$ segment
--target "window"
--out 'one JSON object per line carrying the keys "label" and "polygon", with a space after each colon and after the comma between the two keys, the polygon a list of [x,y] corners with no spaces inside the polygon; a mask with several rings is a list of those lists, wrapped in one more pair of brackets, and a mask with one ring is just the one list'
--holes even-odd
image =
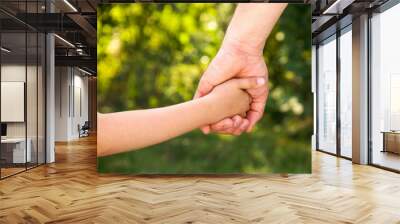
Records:
{"label": "window", "polygon": [[345,157],[352,158],[352,35],[351,26],[347,26],[344,30],[341,31],[340,42],[340,154]]}
{"label": "window", "polygon": [[318,50],[318,98],[318,149],[324,151],[332,153],[336,153],[336,74],[336,36],[333,36],[325,42],[319,45]]}
{"label": "window", "polygon": [[400,102],[399,98],[400,94],[400,64],[398,60],[398,55],[400,51],[400,31],[396,28],[400,19],[400,5],[397,5],[381,13],[373,15],[371,19],[371,74],[371,96],[370,100],[371,108],[370,114],[371,124],[371,130],[372,152],[370,156],[373,164],[397,170],[400,170]]}

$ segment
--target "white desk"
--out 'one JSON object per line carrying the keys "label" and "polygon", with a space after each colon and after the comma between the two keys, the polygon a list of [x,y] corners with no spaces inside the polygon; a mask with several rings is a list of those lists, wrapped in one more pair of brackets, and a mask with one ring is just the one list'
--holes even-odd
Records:
{"label": "white desk", "polygon": [[31,162],[31,145],[32,143],[30,138],[27,138],[27,144],[28,142],[26,149],[26,155],[25,152],[25,138],[4,138],[6,139],[1,139],[1,144],[8,145],[15,145],[13,148],[13,163],[20,163]]}
{"label": "white desk", "polygon": [[390,152],[398,154],[400,154],[400,131],[384,131],[380,133],[383,133],[383,148],[382,152]]}

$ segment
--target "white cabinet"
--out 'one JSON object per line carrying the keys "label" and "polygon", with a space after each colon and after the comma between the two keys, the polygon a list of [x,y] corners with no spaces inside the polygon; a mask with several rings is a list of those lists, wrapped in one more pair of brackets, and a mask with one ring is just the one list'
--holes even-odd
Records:
{"label": "white cabinet", "polygon": [[[8,147],[12,147],[12,162],[15,163],[20,163],[31,162],[32,160],[32,155],[31,150],[32,146],[32,142],[30,138],[27,138],[27,140],[25,144],[25,138],[6,138],[8,139],[3,139],[1,140],[1,144],[7,144]],[[25,145],[27,142],[26,152],[25,149]]]}

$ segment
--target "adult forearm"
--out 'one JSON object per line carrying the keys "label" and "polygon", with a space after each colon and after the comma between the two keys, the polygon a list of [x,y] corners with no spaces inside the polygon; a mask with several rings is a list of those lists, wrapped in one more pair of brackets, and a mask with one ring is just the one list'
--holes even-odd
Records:
{"label": "adult forearm", "polygon": [[222,118],[220,112],[213,109],[212,104],[209,103],[207,98],[202,98],[196,100],[161,108],[104,114],[99,114],[98,135],[98,156],[104,156],[142,148],[151,145],[160,143],[188,132],[208,123],[214,122]]}
{"label": "adult forearm", "polygon": [[286,3],[242,3],[238,5],[232,18],[224,38],[224,44],[234,44],[240,47],[241,49],[250,53],[261,54],[264,47],[265,42],[278,19],[287,5]]}

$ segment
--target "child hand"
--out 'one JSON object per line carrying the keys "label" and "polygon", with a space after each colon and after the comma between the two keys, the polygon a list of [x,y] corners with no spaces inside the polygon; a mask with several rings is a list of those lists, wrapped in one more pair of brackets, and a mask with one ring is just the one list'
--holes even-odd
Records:
{"label": "child hand", "polygon": [[255,77],[251,77],[249,78],[231,79],[215,87],[211,92],[209,96],[212,102],[212,108],[219,111],[219,113],[222,117],[220,118],[230,117],[236,115],[240,115],[245,114],[250,108],[251,103],[251,99],[250,95],[245,91],[248,89],[253,89],[265,85],[265,78]]}

